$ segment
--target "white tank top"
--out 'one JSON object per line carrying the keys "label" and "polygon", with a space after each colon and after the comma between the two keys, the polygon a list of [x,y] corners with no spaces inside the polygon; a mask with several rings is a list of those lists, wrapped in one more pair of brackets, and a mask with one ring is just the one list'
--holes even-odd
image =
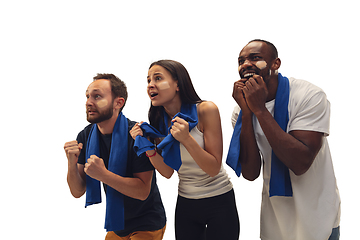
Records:
{"label": "white tank top", "polygon": [[[225,170],[222,165],[219,173],[215,177],[211,177],[200,168],[183,145],[180,143],[180,148],[182,164],[178,172],[179,180],[178,194],[183,197],[193,199],[198,199],[212,197],[220,195],[225,193],[231,190],[233,186],[232,185]],[[189,133],[204,150],[204,143],[203,134],[196,125]]]}

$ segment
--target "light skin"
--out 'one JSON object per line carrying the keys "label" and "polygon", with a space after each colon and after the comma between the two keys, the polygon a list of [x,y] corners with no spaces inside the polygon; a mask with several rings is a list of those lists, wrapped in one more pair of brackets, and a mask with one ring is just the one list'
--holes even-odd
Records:
{"label": "light skin", "polygon": [[[81,197],[86,191],[86,174],[93,178],[98,180],[127,196],[144,201],[148,196],[150,192],[152,179],[153,175],[153,171],[142,172],[133,174],[133,177],[123,177],[113,173],[106,169],[103,159],[95,155],[90,156],[85,165],[81,164],[78,164],[78,157],[84,145],[75,140],[65,143],[64,148],[68,161],[68,172],[67,179],[70,190],[75,199]],[[87,101],[86,102],[87,114],[88,120],[92,121],[100,117],[103,112],[110,111],[113,113],[109,119],[97,123],[99,130],[102,134],[111,134],[121,108],[124,104],[124,99],[120,97],[113,99],[111,92],[111,88],[110,81],[103,79],[99,79],[90,84],[86,92]]]}
{"label": "light skin", "polygon": [[[234,83],[233,93],[233,97],[242,110],[242,130],[240,136],[241,147],[240,152],[240,162],[242,166],[242,173],[244,177],[249,180],[254,180],[259,176],[261,167],[261,158],[254,134],[252,120],[252,116],[255,115],[272,149],[279,159],[292,171],[297,175],[302,175],[309,169],[322,145],[323,137],[324,134],[320,132],[297,130],[287,133],[282,130],[266,107],[264,103],[275,99],[278,82],[278,75],[277,71],[282,63],[279,58],[274,59],[271,54],[270,47],[265,43],[257,41],[250,43],[243,48],[239,55],[239,75],[242,78]],[[255,65],[259,61],[265,61],[267,64],[266,68],[260,69]],[[248,73],[255,74],[248,78]]]}
{"label": "light skin", "polygon": [[[177,83],[168,71],[161,66],[155,65],[149,69],[148,76],[148,85],[147,90],[153,106],[163,106],[170,119],[174,123],[170,131],[174,138],[180,142],[187,150],[201,169],[212,177],[217,175],[221,168],[222,150],[222,136],[220,115],[218,109],[214,103],[210,102],[203,102],[199,104],[197,108],[198,112],[198,125],[199,129],[204,135],[204,149],[200,147],[193,137],[189,134],[189,124],[185,120],[178,117],[171,119],[181,110],[181,100],[179,94],[179,89]],[[162,156],[157,154],[149,159],[162,176],[168,178],[172,176],[174,170],[164,163]],[[143,136],[143,133],[139,125],[135,125],[130,132],[131,136],[135,139],[137,135]],[[146,152],[151,157],[155,152],[155,150],[150,150]],[[165,89],[160,86],[171,86]],[[169,127],[172,122],[168,122]]]}

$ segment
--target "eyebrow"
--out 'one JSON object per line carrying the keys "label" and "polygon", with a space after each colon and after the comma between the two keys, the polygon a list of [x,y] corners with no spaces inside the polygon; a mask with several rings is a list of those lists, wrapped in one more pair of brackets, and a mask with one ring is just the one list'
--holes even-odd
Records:
{"label": "eyebrow", "polygon": [[[256,55],[261,55],[261,53],[259,52],[254,52],[256,53],[251,53],[247,56],[250,57],[252,57]],[[245,56],[239,56],[238,59],[240,59],[247,58]]]}
{"label": "eyebrow", "polygon": [[[159,72],[155,72],[153,75],[153,76],[162,75],[163,75],[163,74]],[[150,78],[150,76],[147,76],[147,78]]]}
{"label": "eyebrow", "polygon": [[[103,92],[99,89],[93,89],[92,92]],[[87,88],[86,93],[87,95],[89,92]]]}

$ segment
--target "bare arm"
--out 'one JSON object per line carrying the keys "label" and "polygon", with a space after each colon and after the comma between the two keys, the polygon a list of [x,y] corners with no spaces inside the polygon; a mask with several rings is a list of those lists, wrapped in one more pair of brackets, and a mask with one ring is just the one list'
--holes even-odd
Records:
{"label": "bare arm", "polygon": [[322,145],[323,137],[323,133],[319,132],[298,130],[287,133],[283,131],[269,112],[264,110],[265,111],[257,113],[257,117],[267,139],[277,157],[290,169],[297,175],[302,175],[309,169]]}
{"label": "bare arm", "polygon": [[253,114],[247,105],[242,89],[244,85],[243,81],[240,80],[234,83],[233,93],[233,97],[240,107],[242,111],[242,127],[240,135],[240,161],[242,168],[242,174],[245,179],[252,181],[256,179],[260,175],[261,165],[261,158],[255,137],[252,120]]}
{"label": "bare arm", "polygon": [[134,174],[134,177],[123,177],[111,172],[112,171],[107,170],[102,159],[94,155],[90,156],[85,166],[84,172],[89,175],[89,176],[102,182],[125,195],[133,198],[141,200],[145,200],[148,196],[150,192],[151,188],[151,183],[153,175],[153,171],[148,171]]}
{"label": "bare arm", "polygon": [[[155,155],[155,150],[149,150],[145,152],[147,153],[147,155],[152,157],[149,157],[149,158],[152,164],[163,177],[170,179],[174,172],[174,169],[173,169],[166,164],[164,162],[163,158],[160,154],[156,153]],[[137,135],[143,136],[143,133],[140,127],[140,126],[142,122],[140,122],[140,125],[136,124],[133,127],[130,131],[130,135],[135,139]]]}
{"label": "bare arm", "polygon": [[77,141],[73,141],[65,143],[64,148],[66,155],[68,159],[68,169],[67,180],[69,188],[71,193],[75,198],[79,198],[80,197],[85,193],[86,189],[86,179],[84,169],[84,165],[80,164],[77,163],[78,159],[78,157],[82,148],[82,143],[78,144]]}
{"label": "bare arm", "polygon": [[223,145],[220,114],[216,105],[211,102],[203,102],[198,105],[199,125],[204,135],[204,149],[200,147],[193,137],[190,135],[188,123],[184,120],[178,117],[173,120],[174,124],[171,130],[171,134],[181,143],[182,143],[187,150],[202,170],[212,177],[216,176],[219,172],[221,168]]}
{"label": "bare arm", "polygon": [[310,167],[322,145],[323,133],[318,132],[298,130],[287,133],[282,130],[265,106],[265,102],[267,95],[266,85],[260,76],[254,76],[254,78],[246,82],[244,90],[246,100],[250,109],[256,116],[266,137],[274,152],[281,161],[298,176],[306,172]]}

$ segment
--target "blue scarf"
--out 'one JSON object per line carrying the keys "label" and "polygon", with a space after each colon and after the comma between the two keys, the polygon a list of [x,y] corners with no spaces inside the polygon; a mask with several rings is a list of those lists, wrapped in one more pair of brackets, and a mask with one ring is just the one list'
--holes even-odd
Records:
{"label": "blue scarf", "polygon": [[[170,134],[170,130],[173,124],[172,122],[169,128],[167,127],[168,119],[167,114],[163,110],[163,125],[160,125],[160,131],[159,131],[147,123],[144,123],[140,126],[143,132],[143,136],[137,136],[135,140],[134,148],[135,152],[139,155],[147,151],[155,148],[154,144],[147,140],[147,137],[157,138],[158,137],[165,137],[162,141],[157,147],[162,150],[162,155],[166,164],[177,171],[179,170],[181,166],[180,143]],[[189,132],[196,126],[198,122],[197,109],[196,104],[182,104],[180,112],[175,115],[173,119],[176,117],[182,118],[189,123]]]}
{"label": "blue scarf", "polygon": [[[113,129],[112,137],[112,141],[109,159],[108,170],[120,176],[124,176],[126,172],[128,144],[128,119],[120,112]],[[105,229],[108,231],[124,230],[124,203],[123,194],[108,186],[107,185],[106,198],[106,206]],[[91,176],[86,175],[86,203],[85,207],[89,206],[93,204],[101,203],[101,189],[99,181],[90,177]],[[87,141],[86,156],[86,161],[92,155],[100,156],[100,133],[97,127],[97,124],[94,124],[91,130]]]}
{"label": "blue scarf", "polygon": [[[269,191],[270,197],[275,196],[285,196],[292,197],[292,189],[290,177],[289,173],[289,169],[284,165],[272,151],[271,162],[271,174],[270,178]],[[285,77],[283,77],[279,72],[278,77],[278,86],[276,95],[275,99],[274,114],[274,118],[281,128],[286,132],[287,126],[289,119],[288,109],[289,95],[290,90],[289,85],[289,80]],[[242,112],[240,111],[234,130],[230,144],[226,162],[235,172],[239,177],[241,173],[241,165],[239,161],[240,151],[240,137],[242,122]]]}

